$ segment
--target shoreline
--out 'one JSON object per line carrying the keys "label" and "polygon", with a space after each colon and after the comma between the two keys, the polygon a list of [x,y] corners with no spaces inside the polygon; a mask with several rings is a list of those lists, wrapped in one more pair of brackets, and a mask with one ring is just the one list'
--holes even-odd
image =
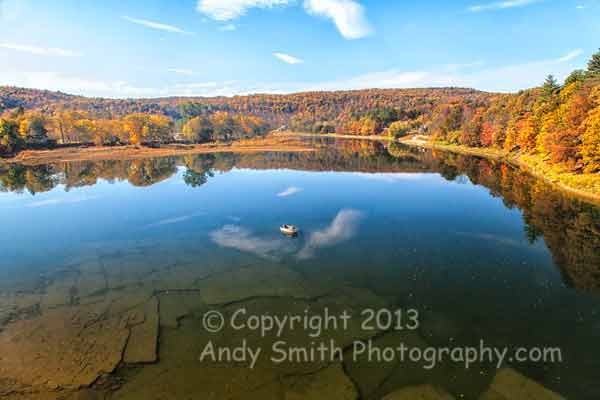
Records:
{"label": "shoreline", "polygon": [[[523,155],[508,153],[502,150],[489,148],[476,148],[464,146],[433,143],[413,135],[398,140],[384,136],[367,136],[336,134],[318,134],[286,131],[275,133],[276,136],[287,137],[309,137],[332,138],[394,142],[413,147],[425,148],[502,161],[520,168],[531,175],[552,185],[557,189],[596,205],[600,205],[600,174],[575,175],[575,174],[555,171],[541,160],[529,155]],[[566,183],[568,179],[582,180],[587,179],[593,181],[594,190],[582,189]]]}
{"label": "shoreline", "polygon": [[[228,144],[217,143],[195,144],[168,144],[158,148],[128,145],[112,147],[105,146],[71,147],[43,150],[25,150],[10,158],[0,158],[0,165],[17,163],[31,166],[50,163],[111,160],[132,160],[153,157],[162,157],[222,153],[297,152],[309,152],[317,150],[315,146],[293,138],[325,138],[363,140],[385,142],[395,142],[409,146],[444,151],[502,161],[520,168],[531,175],[548,183],[560,190],[599,206],[600,204],[600,174],[580,175],[558,171],[534,156],[509,153],[499,149],[466,147],[468,146],[433,143],[417,136],[409,136],[398,140],[385,136],[365,136],[338,134],[320,134],[284,131],[286,132],[274,132],[265,138],[241,140]],[[583,189],[568,183],[569,179],[581,183],[591,184],[592,189]]]}
{"label": "shoreline", "polygon": [[168,144],[158,148],[129,145],[111,147],[109,146],[86,146],[41,150],[25,150],[10,158],[0,158],[0,164],[12,164],[17,163],[27,165],[35,165],[62,162],[93,161],[106,160],[132,160],[153,157],[161,157],[221,153],[249,153],[272,152],[306,152],[315,151],[315,147],[297,141],[266,138],[265,139],[240,141],[229,144],[210,143],[206,144]]}
{"label": "shoreline", "polygon": [[388,136],[362,136],[358,135],[336,134],[323,134],[309,133],[299,132],[283,131],[281,132],[275,132],[272,134],[276,137],[285,137],[289,138],[296,137],[317,138],[350,139],[364,140],[379,141],[384,141],[391,142],[396,140]]}

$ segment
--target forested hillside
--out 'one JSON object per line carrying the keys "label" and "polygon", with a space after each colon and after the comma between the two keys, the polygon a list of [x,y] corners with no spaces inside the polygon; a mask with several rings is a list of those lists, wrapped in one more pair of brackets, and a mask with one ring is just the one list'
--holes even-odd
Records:
{"label": "forested hillside", "polygon": [[[23,148],[42,145],[49,139],[57,143],[91,143],[102,145],[150,143],[171,141],[175,138],[195,143],[232,140],[260,135],[283,126],[292,130],[323,132],[339,131],[366,115],[391,115],[396,119],[427,121],[442,104],[460,103],[474,107],[486,104],[497,96],[469,89],[446,88],[438,89],[396,89],[331,92],[312,92],[287,95],[261,95],[209,98],[177,98],[122,100],[86,98],[51,92],[4,87],[0,89],[0,101],[5,107],[0,125],[0,153],[13,153]],[[382,133],[384,126],[380,126],[376,134]]]}
{"label": "forested hillside", "polygon": [[98,118],[115,118],[134,113],[162,114],[176,120],[188,117],[192,109],[202,108],[208,113],[222,111],[237,114],[248,114],[260,117],[274,125],[288,125],[295,129],[311,129],[315,123],[328,122],[339,124],[365,112],[378,108],[391,108],[406,111],[407,115],[413,115],[431,112],[436,105],[453,101],[463,101],[468,104],[486,101],[491,95],[471,89],[448,88],[430,89],[381,89],[329,92],[310,92],[285,95],[260,94],[247,96],[221,97],[208,98],[200,97],[177,97],[153,99],[101,99],[72,96],[57,92],[7,87],[0,87],[0,113],[8,109],[20,107],[26,110],[36,109],[51,115],[57,111],[74,110],[87,112]]}

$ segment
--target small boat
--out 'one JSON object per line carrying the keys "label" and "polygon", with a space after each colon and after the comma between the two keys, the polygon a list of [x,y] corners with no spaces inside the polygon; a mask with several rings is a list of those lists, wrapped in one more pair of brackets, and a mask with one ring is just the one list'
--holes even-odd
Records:
{"label": "small boat", "polygon": [[292,225],[285,224],[280,227],[280,231],[284,234],[290,236],[295,236],[298,234],[299,230],[299,228],[293,225]]}

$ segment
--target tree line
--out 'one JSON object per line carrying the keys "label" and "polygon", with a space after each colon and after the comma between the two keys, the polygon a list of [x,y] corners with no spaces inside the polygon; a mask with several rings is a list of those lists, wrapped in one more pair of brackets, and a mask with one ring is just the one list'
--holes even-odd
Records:
{"label": "tree line", "polygon": [[559,164],[571,171],[595,173],[600,171],[600,51],[589,61],[587,70],[576,70],[567,77],[563,85],[559,85],[553,76],[548,76],[542,86],[510,95],[504,95],[484,104],[467,105],[459,103],[443,105],[434,112],[427,127],[434,140],[474,147],[490,147],[512,152],[518,152],[537,155],[551,164]]}
{"label": "tree line", "polygon": [[195,107],[185,104],[181,106],[185,112],[184,116],[175,121],[169,116],[158,114],[134,113],[118,118],[103,118],[88,111],[74,110],[59,110],[48,114],[38,110],[25,110],[21,108],[5,112],[0,118],[0,154],[13,154],[23,149],[47,147],[52,144],[89,144],[109,146],[130,144],[135,145],[146,144],[169,143],[176,139],[191,143],[202,143],[212,141],[228,141],[265,134],[268,130],[268,124],[263,120],[255,116],[235,115],[226,112],[218,111],[209,115],[207,110],[201,107]]}

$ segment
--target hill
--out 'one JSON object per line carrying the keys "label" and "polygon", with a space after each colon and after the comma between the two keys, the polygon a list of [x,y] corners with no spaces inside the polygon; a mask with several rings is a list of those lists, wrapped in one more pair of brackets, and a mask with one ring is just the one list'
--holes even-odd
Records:
{"label": "hill", "polygon": [[0,87],[0,113],[8,109],[21,107],[27,110],[36,109],[50,113],[59,110],[78,110],[91,112],[99,118],[114,118],[138,112],[163,114],[176,120],[185,118],[185,112],[181,106],[185,104],[193,104],[205,107],[208,112],[221,111],[258,116],[275,125],[288,125],[305,129],[307,122],[338,121],[378,108],[386,107],[409,111],[414,114],[429,113],[439,104],[455,101],[475,104],[485,102],[496,95],[470,89],[456,88],[412,89],[379,89],[327,92],[309,92],[284,95],[262,94],[228,97],[179,97],[140,99],[117,99],[89,98],[42,90],[7,87]]}

